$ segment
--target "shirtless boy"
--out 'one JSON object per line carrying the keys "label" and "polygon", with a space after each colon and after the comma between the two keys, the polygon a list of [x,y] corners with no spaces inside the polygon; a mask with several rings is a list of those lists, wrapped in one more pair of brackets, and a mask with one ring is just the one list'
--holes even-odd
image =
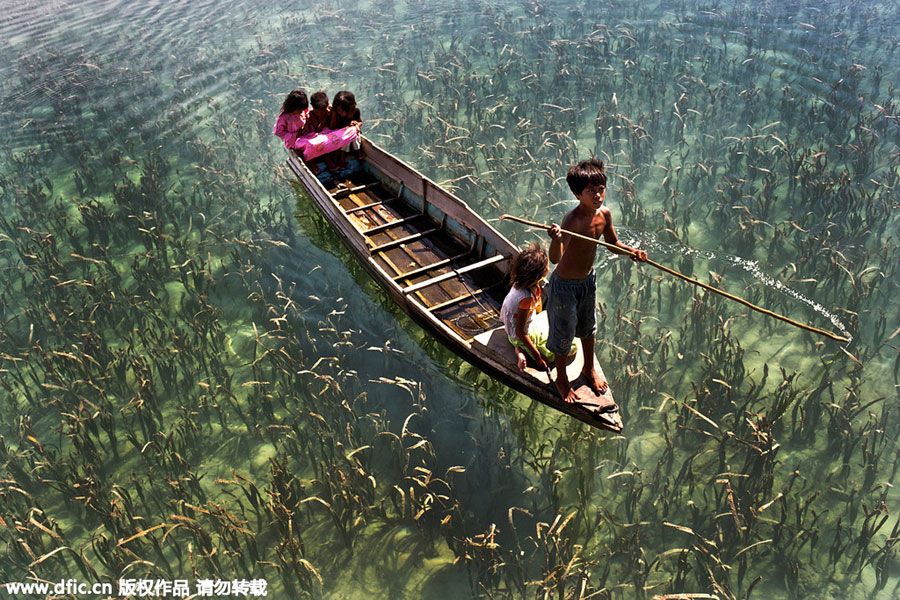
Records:
{"label": "shirtless boy", "polygon": [[604,240],[622,251],[609,250],[617,254],[630,254],[634,261],[647,261],[647,252],[629,247],[618,239],[614,229],[610,210],[603,206],[607,182],[603,163],[595,157],[570,167],[566,179],[579,204],[565,216],[560,226],[554,224],[548,231],[551,241],[548,260],[557,265],[550,277],[547,289],[547,306],[549,325],[548,349],[555,354],[556,384],[559,394],[565,402],[572,403],[578,400],[566,373],[566,359],[575,336],[581,339],[584,357],[583,373],[590,388],[598,395],[605,393],[608,386],[607,382],[602,380],[594,367],[594,337],[596,333],[596,283],[593,265],[596,254],[596,244],[565,234],[562,229],[597,239],[602,235]]}

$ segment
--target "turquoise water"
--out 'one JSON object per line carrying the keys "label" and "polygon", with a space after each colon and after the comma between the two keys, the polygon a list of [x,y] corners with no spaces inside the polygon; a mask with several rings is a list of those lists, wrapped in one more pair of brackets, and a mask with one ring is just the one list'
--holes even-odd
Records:
{"label": "turquoise water", "polygon": [[[896,471],[900,465],[900,317],[898,259],[900,124],[894,99],[900,14],[895,4],[781,3],[480,3],[255,4],[234,1],[186,3],[4,3],[0,29],[0,402],[0,581],[158,579],[266,579],[270,597],[377,598],[650,598],[678,594],[725,598],[896,598],[898,594]],[[607,198],[620,236],[656,261],[803,322],[853,338],[847,345],[815,336],[623,259],[598,258],[598,353],[627,423],[623,436],[593,430],[493,382],[423,335],[358,268],[292,178],[272,128],[282,99],[291,88],[355,91],[369,138],[452,190],[490,220],[508,212],[541,222],[559,221],[573,202],[562,178],[570,164],[593,153],[606,160],[612,181]],[[516,225],[495,222],[516,244],[545,237]]]}

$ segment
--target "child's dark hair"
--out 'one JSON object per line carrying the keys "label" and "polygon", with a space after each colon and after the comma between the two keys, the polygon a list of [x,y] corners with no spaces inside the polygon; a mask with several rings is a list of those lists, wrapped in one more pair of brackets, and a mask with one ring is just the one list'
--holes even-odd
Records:
{"label": "child's dark hair", "polygon": [[512,285],[520,289],[530,288],[537,284],[545,275],[549,264],[547,253],[538,243],[534,242],[514,256],[510,263],[510,277]]}
{"label": "child's dark hair", "polygon": [[353,110],[356,106],[356,100],[354,94],[349,91],[340,91],[335,96],[332,102],[332,109],[340,109]]}
{"label": "child's dark hair", "polygon": [[571,167],[567,173],[566,180],[571,190],[576,196],[581,194],[588,185],[601,185],[605,187],[607,183],[607,177],[605,171],[603,162],[593,156],[591,159],[585,160]]}
{"label": "child's dark hair", "polygon": [[317,109],[322,109],[327,108],[329,104],[328,99],[326,92],[322,91],[317,91],[310,96],[310,101],[312,108]]}
{"label": "child's dark hair", "polygon": [[296,89],[289,93],[284,102],[281,109],[281,113],[290,113],[308,108],[309,104],[306,93],[300,89]]}

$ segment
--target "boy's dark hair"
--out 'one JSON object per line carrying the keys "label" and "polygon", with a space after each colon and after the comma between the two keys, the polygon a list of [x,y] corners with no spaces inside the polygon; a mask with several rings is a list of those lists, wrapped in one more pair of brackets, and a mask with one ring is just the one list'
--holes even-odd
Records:
{"label": "boy's dark hair", "polygon": [[317,109],[322,109],[328,107],[328,97],[325,91],[317,91],[310,96],[310,101],[312,108]]}
{"label": "boy's dark hair", "polygon": [[335,96],[332,102],[333,109],[342,109],[353,110],[356,106],[356,100],[354,94],[349,91],[340,91]]}
{"label": "boy's dark hair", "polygon": [[546,251],[537,243],[534,242],[513,257],[510,263],[510,278],[512,285],[520,289],[530,288],[537,284],[545,274],[549,263]]}
{"label": "boy's dark hair", "polygon": [[304,110],[308,108],[309,104],[306,93],[300,89],[296,89],[289,93],[282,106],[281,111],[283,113],[291,113],[300,110]]}
{"label": "boy's dark hair", "polygon": [[606,186],[607,180],[603,162],[593,156],[591,159],[585,160],[571,167],[567,173],[566,180],[571,190],[576,196],[581,194],[585,188],[592,184]]}

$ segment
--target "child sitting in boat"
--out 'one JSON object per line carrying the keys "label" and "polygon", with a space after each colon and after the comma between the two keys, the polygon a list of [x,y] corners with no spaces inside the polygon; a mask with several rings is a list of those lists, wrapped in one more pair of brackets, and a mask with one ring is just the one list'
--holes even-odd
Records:
{"label": "child sitting in boat", "polygon": [[[513,257],[510,263],[510,277],[512,286],[502,304],[500,316],[509,340],[516,352],[518,368],[524,372],[528,355],[540,369],[544,370],[548,368],[547,360],[554,361],[554,355],[546,348],[547,332],[546,314],[541,312],[542,306],[540,281],[549,273],[548,255],[540,245],[534,243]],[[539,318],[534,318],[537,313]]]}
{"label": "child sitting in boat", "polygon": [[[359,131],[362,124],[361,114],[357,106],[354,94],[348,91],[340,91],[335,96],[332,102],[331,113],[331,120],[328,126],[331,130],[337,130],[349,127],[354,127]],[[345,153],[358,150],[360,148],[358,140],[344,146],[339,150],[332,153],[332,159],[336,168],[343,168],[345,161]]]}
{"label": "child sitting in boat", "polygon": [[332,119],[330,128],[334,130],[353,125],[362,126],[361,114],[358,108],[354,94],[348,91],[341,91],[336,94],[332,102],[332,107],[331,111]]}
{"label": "child sitting in boat", "polygon": [[311,109],[304,134],[313,133],[320,133],[328,125],[331,118],[331,112],[327,94],[323,91],[316,91],[310,98]]}
{"label": "child sitting in boat", "polygon": [[[342,119],[335,120],[335,112],[333,108],[329,111],[326,92],[317,92],[313,94],[314,104],[312,113],[307,110],[303,117],[303,128],[299,136],[294,136],[292,145],[285,137],[285,145],[304,160],[317,175],[320,169],[313,160],[321,156],[325,157],[326,166],[332,171],[344,168],[343,153],[339,150],[351,147],[359,148],[358,138],[360,134],[361,119],[352,94],[348,92],[341,92],[336,97],[340,107],[339,111],[341,115],[349,115],[354,118],[346,122]],[[276,135],[286,129],[287,125],[280,127],[276,124]],[[349,95],[349,107],[343,95]],[[284,117],[287,122],[290,117]]]}
{"label": "child sitting in boat", "polygon": [[[331,118],[331,111],[327,94],[323,91],[316,91],[310,98],[311,110],[304,131],[304,136],[311,138],[320,133],[329,125]],[[317,161],[313,160],[306,161],[313,173],[317,175],[320,171]],[[330,160],[330,154],[325,154],[326,166],[332,171],[335,167]]]}
{"label": "child sitting in boat", "polygon": [[289,93],[283,103],[273,131],[274,135],[284,140],[286,148],[291,149],[295,147],[297,138],[303,135],[309,116],[309,104],[306,93],[301,89],[296,89]]}

